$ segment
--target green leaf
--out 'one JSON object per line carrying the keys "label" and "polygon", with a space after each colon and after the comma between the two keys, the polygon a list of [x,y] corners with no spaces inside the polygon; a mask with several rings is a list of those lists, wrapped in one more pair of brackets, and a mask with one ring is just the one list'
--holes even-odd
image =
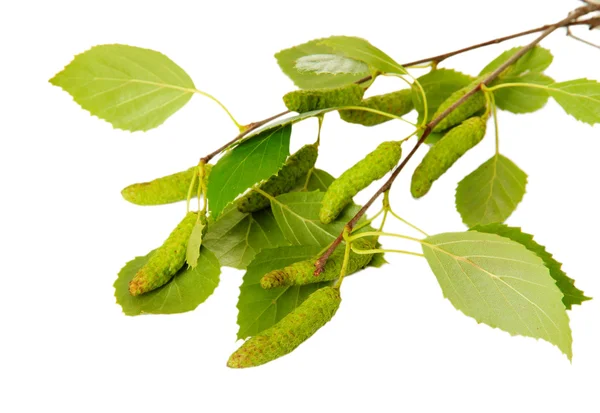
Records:
{"label": "green leaf", "polygon": [[50,80],[53,85],[59,86],[72,95],[74,100],[84,109],[96,116],[109,122],[116,128],[132,131],[143,131],[157,127],[189,101],[196,89],[191,79],[182,69],[166,56],[153,50],[118,44],[98,45],[85,52],[76,56],[72,62]]}
{"label": "green leaf", "polygon": [[[537,46],[527,52],[512,65],[501,74],[502,77],[509,76],[517,76],[523,73],[528,72],[541,73],[553,62],[553,56],[549,50],[539,46]],[[515,47],[504,52],[485,67],[479,74],[482,75],[494,71],[512,56],[522,48],[520,47]]]}
{"label": "green leaf", "polygon": [[406,70],[389,56],[379,49],[374,46],[364,39],[356,37],[342,36],[334,36],[319,40],[319,45],[324,45],[332,49],[337,53],[341,53],[346,57],[362,61],[378,71],[384,73],[407,74]]}
{"label": "green leaf", "polygon": [[289,146],[292,126],[289,125],[266,130],[232,149],[217,162],[212,169],[208,182],[207,196],[212,217],[216,219],[226,206],[239,195],[255,184],[277,173],[289,155]]}
{"label": "green leaf", "polygon": [[311,173],[307,184],[305,189],[310,192],[314,191],[318,191],[325,192],[330,185],[335,179],[334,177],[327,172],[323,170],[317,169],[313,169]]}
{"label": "green leaf", "polygon": [[310,294],[318,289],[330,284],[330,282],[317,283],[300,286],[283,287],[266,290],[260,286],[260,279],[269,272],[315,256],[322,249],[317,246],[289,246],[272,249],[265,249],[259,252],[249,265],[240,288],[240,294],[237,306],[239,311],[237,321],[239,326],[238,339],[243,339],[257,334],[275,324],[304,301]]}
{"label": "green leaf", "polygon": [[566,112],[578,120],[592,125],[600,122],[600,83],[596,81],[583,78],[565,82],[552,84],[548,88],[549,93]]}
{"label": "green leaf", "polygon": [[569,311],[573,305],[580,305],[585,301],[592,299],[585,296],[583,292],[574,285],[575,281],[567,276],[562,269],[562,263],[558,262],[550,253],[546,251],[545,247],[537,243],[532,235],[522,232],[521,228],[511,227],[498,223],[481,226],[477,226],[471,229],[478,232],[491,233],[510,239],[521,244],[541,258],[548,269],[552,278],[556,281],[557,286],[563,294],[562,302]]}
{"label": "green leaf", "polygon": [[214,252],[221,265],[241,269],[245,269],[259,251],[265,248],[273,248],[289,244],[277,224],[270,210],[264,210],[249,214],[238,211],[234,204],[225,209],[217,221],[209,224],[209,229],[204,239],[204,245]]}
{"label": "green leaf", "polygon": [[[522,113],[530,113],[541,109],[547,103],[549,96],[548,91],[544,89],[527,87],[512,87],[502,88],[494,91],[495,102],[498,108],[519,114]],[[493,84],[496,85],[506,83],[524,83],[546,85],[554,83],[554,80],[547,76],[539,73],[527,73],[520,76],[513,76],[503,77],[500,82]]]}
{"label": "green leaf", "polygon": [[138,257],[126,264],[121,270],[114,284],[117,303],[121,305],[124,313],[131,316],[147,313],[156,314],[170,314],[191,311],[206,300],[213,292],[219,283],[220,265],[214,254],[205,248],[202,248],[196,269],[183,268],[166,284],[155,290],[135,297],[130,295],[128,285],[137,272],[148,260],[152,252],[143,257]]}
{"label": "green leaf", "polygon": [[186,261],[188,265],[192,268],[196,268],[197,264],[200,254],[200,250],[202,243],[203,235],[205,224],[202,220],[198,220],[195,224],[188,241],[186,252]]}
{"label": "green leaf", "polygon": [[444,294],[457,309],[481,322],[508,332],[512,335],[520,335],[543,339],[555,345],[570,359],[572,358],[572,340],[568,317],[562,300],[563,296],[542,260],[522,245],[509,239],[497,235],[471,231],[458,233],[445,233],[426,238],[423,243],[424,254],[441,287]]}
{"label": "green leaf", "polygon": [[369,67],[363,62],[353,59],[333,54],[317,54],[313,55],[303,56],[297,59],[295,67],[298,72],[311,72],[317,74],[331,74],[335,75],[342,74],[363,74],[369,72]]}
{"label": "green leaf", "polygon": [[511,215],[524,196],[527,182],[527,175],[513,162],[501,154],[496,154],[461,181],[458,185],[456,192],[456,207],[461,216],[464,223],[469,227],[476,225],[503,222]]}
{"label": "green leaf", "polygon": [[301,88],[310,89],[324,88],[341,86],[353,83],[369,74],[368,70],[363,73],[349,74],[341,74],[335,75],[323,73],[324,74],[317,74],[309,72],[301,72],[296,69],[296,64],[297,60],[305,56],[320,54],[331,54],[335,52],[329,47],[318,43],[324,39],[316,39],[306,43],[287,49],[281,51],[275,54],[278,63],[282,71],[293,81],[295,85]]}
{"label": "green leaf", "polygon": [[[439,106],[453,93],[469,85],[474,79],[470,76],[454,70],[448,69],[436,69],[416,79],[424,90],[427,99],[428,117],[428,122],[432,119],[433,115]],[[419,115],[419,122],[423,121],[424,113],[424,108],[422,96],[419,88],[413,82],[412,89],[412,97],[415,108]]]}
{"label": "green leaf", "polygon": [[293,245],[313,245],[324,247],[330,244],[343,230],[345,225],[356,213],[360,207],[356,205],[349,205],[334,222],[327,224],[321,224],[319,217],[319,212],[324,194],[323,192],[292,192],[278,196],[275,200],[271,200],[271,207],[276,220],[284,235]]}

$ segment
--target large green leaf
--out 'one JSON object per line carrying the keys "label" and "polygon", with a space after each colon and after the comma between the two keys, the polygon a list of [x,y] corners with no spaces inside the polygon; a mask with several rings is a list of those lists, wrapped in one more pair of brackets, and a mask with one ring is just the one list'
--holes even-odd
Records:
{"label": "large green leaf", "polygon": [[313,55],[303,56],[297,59],[295,67],[298,72],[311,72],[318,75],[323,74],[331,74],[335,75],[344,74],[361,74],[368,73],[369,69],[368,65],[361,61],[339,55],[331,54],[315,54]]}
{"label": "large green leaf", "polygon": [[[553,61],[553,57],[550,51],[540,46],[537,46],[527,52],[519,59],[501,74],[501,76],[517,76],[523,73],[530,72],[535,72],[539,73],[544,71]],[[480,75],[492,72],[500,66],[522,48],[520,47],[515,47],[504,52],[485,67],[480,73]]]}
{"label": "large green leaf", "polygon": [[284,235],[293,245],[313,245],[324,247],[330,244],[343,230],[346,223],[351,220],[360,207],[354,204],[347,207],[334,222],[327,224],[321,224],[319,217],[319,212],[324,194],[323,192],[293,192],[284,194],[271,201],[271,207],[276,220]]}
{"label": "large green leaf", "polygon": [[439,234],[426,238],[423,243],[424,254],[438,281],[444,294],[454,306],[465,314],[491,326],[508,332],[513,335],[520,335],[543,339],[555,345],[571,360],[572,354],[572,340],[568,317],[562,300],[563,296],[541,258],[520,244],[507,238],[492,234],[470,231],[468,232]]}
{"label": "large green leaf", "polygon": [[230,205],[221,215],[217,221],[210,224],[209,229],[203,240],[204,245],[215,253],[221,265],[242,269],[246,268],[258,252],[265,248],[273,248],[289,244],[277,224],[270,210],[265,210],[252,213],[243,213],[238,211],[236,205]]}
{"label": "large green leaf", "polygon": [[292,125],[288,125],[270,129],[238,145],[221,158],[212,169],[208,182],[207,196],[212,217],[216,219],[227,205],[239,195],[255,184],[277,173],[289,155],[289,147]]}
{"label": "large green leaf", "polygon": [[480,232],[496,234],[510,239],[521,244],[541,258],[548,269],[557,286],[563,294],[562,301],[566,308],[570,310],[572,306],[591,299],[590,297],[586,297],[583,292],[574,285],[575,281],[566,275],[562,268],[562,263],[558,262],[543,246],[534,241],[534,236],[523,232],[520,228],[506,226],[505,224],[491,224],[487,225],[473,227],[471,230]]}
{"label": "large green leaf", "polygon": [[136,258],[125,265],[121,270],[114,284],[117,303],[121,305],[124,313],[131,316],[147,313],[156,314],[170,314],[191,311],[206,300],[213,292],[219,283],[220,267],[218,260],[212,252],[203,247],[198,260],[197,265],[194,269],[184,267],[166,284],[155,290],[135,297],[130,295],[128,285],[138,271],[148,260],[152,252],[145,256]]}
{"label": "large green leaf", "polygon": [[[513,113],[530,113],[541,109],[547,103],[549,96],[548,91],[544,89],[527,87],[519,87],[517,86],[498,89],[494,93],[495,103],[500,109],[509,111]],[[554,80],[547,76],[539,73],[526,73],[519,76],[511,76],[503,77],[500,82],[493,85],[507,83],[515,84],[524,83],[546,85],[554,83]]]}
{"label": "large green leaf", "polygon": [[563,108],[570,115],[581,121],[592,125],[600,122],[600,83],[596,81],[583,78],[565,82],[552,84],[547,88],[550,94]]}
{"label": "large green leaf", "polygon": [[257,334],[273,325],[303,302],[310,294],[318,289],[330,284],[329,282],[309,284],[304,286],[281,287],[267,290],[261,287],[260,280],[266,273],[315,256],[322,249],[317,246],[290,246],[271,249],[265,249],[259,252],[250,264],[244,277],[237,306],[239,311],[237,321],[239,326],[238,339],[243,339]]}
{"label": "large green leaf", "polygon": [[191,79],[182,69],[166,56],[153,50],[118,44],[98,45],[85,52],[76,56],[73,61],[51,79],[50,83],[61,87],[70,94],[77,103],[94,115],[109,122],[116,128],[133,131],[146,130],[159,126],[170,116],[187,103],[196,89]]}
{"label": "large green leaf", "polygon": [[389,56],[379,49],[374,46],[364,39],[356,37],[344,36],[333,36],[319,41],[319,45],[324,45],[333,49],[336,53],[340,53],[347,57],[365,62],[370,66],[378,71],[384,73],[407,74],[406,70]]}
{"label": "large green leaf", "polygon": [[464,223],[469,227],[476,225],[503,222],[511,215],[524,196],[527,182],[527,175],[513,162],[501,154],[496,154],[461,181],[458,185],[456,192],[456,207],[461,216]]}
{"label": "large green leaf", "polygon": [[287,49],[281,51],[275,54],[278,63],[282,71],[300,88],[311,89],[343,86],[354,82],[368,75],[369,71],[363,73],[347,74],[338,74],[336,75],[324,73],[320,74],[304,71],[297,71],[296,66],[297,60],[306,56],[318,54],[330,54],[334,53],[333,49],[325,45],[319,43],[322,39],[316,39],[306,43]]}

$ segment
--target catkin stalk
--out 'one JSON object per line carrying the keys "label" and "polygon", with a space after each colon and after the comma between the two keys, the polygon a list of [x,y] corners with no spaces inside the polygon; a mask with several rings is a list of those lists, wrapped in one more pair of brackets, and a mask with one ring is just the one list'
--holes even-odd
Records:
{"label": "catkin stalk", "polygon": [[188,212],[183,219],[171,233],[162,246],[156,249],[144,266],[138,271],[129,284],[129,291],[131,295],[136,296],[153,290],[165,284],[183,267],[186,257],[187,244],[198,217],[197,212]]}
{"label": "catkin stalk", "polygon": [[338,289],[331,287],[324,287],[314,292],[299,306],[274,325],[248,340],[228,358],[227,366],[233,368],[243,368],[257,366],[267,363],[291,352],[310,337],[319,329],[332,319],[341,304],[341,297]]}

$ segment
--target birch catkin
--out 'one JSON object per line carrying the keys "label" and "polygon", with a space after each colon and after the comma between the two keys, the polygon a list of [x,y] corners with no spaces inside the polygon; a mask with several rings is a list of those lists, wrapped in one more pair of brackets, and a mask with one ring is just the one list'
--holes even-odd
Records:
{"label": "birch catkin", "polygon": [[[193,167],[184,171],[155,179],[153,181],[133,184],[123,189],[121,193],[124,199],[132,203],[139,205],[158,205],[171,203],[186,200],[190,184],[195,173],[197,173],[197,167]],[[213,166],[206,163],[204,181],[207,182],[208,176]],[[192,191],[194,197],[197,193],[199,181],[197,180]]]}
{"label": "birch catkin", "polygon": [[[386,94],[373,96],[366,99],[360,102],[359,106],[389,113],[398,116],[402,116],[410,112],[414,107],[412,96],[412,91],[409,89],[406,89]],[[341,119],[347,122],[367,126],[374,126],[392,120],[390,117],[363,110],[348,109],[339,111]]]}
{"label": "birch catkin", "polygon": [[248,340],[235,352],[229,358],[227,366],[233,368],[242,368],[258,366],[274,360],[291,352],[310,337],[319,329],[332,319],[340,306],[341,300],[339,290],[332,287],[324,287],[314,292],[299,306],[274,325]]}
{"label": "birch catkin", "polygon": [[[486,99],[484,93],[481,91],[477,91],[474,95],[470,96],[467,100],[450,113],[436,125],[432,132],[440,132],[448,129],[460,123],[469,118],[486,107]],[[481,82],[481,77],[467,86],[455,92],[446,99],[438,108],[434,114],[432,119],[434,119],[443,113]]]}
{"label": "birch catkin", "polygon": [[[270,178],[259,186],[261,190],[275,197],[281,194],[288,192],[298,185],[299,180],[307,175],[309,170],[313,168],[317,158],[318,150],[315,144],[311,145],[306,145],[288,158],[283,166],[276,175],[271,176]],[[270,202],[268,198],[257,192],[251,190],[236,201],[237,207],[240,212],[246,213],[258,211],[269,206]]]}
{"label": "birch catkin", "polygon": [[464,122],[450,130],[430,149],[414,172],[412,177],[411,186],[411,192],[414,198],[419,198],[425,195],[430,189],[434,181],[438,179],[444,173],[462,156],[470,149],[479,143],[485,135],[486,129],[486,122],[480,117],[474,117],[464,121]]}
{"label": "birch catkin", "polygon": [[283,96],[284,103],[289,110],[301,113],[320,109],[324,109],[342,106],[358,105],[361,101],[364,94],[364,90],[360,85],[354,84],[344,86],[335,88],[311,89],[299,90],[290,92]]}
{"label": "birch catkin", "polygon": [[340,213],[352,200],[355,195],[374,181],[380,179],[396,165],[400,159],[401,155],[401,142],[397,141],[388,141],[381,144],[372,152],[363,159],[347,170],[329,186],[322,200],[322,205],[319,216],[322,223],[327,224],[333,221]]}
{"label": "birch catkin", "polygon": [[138,271],[129,284],[129,291],[131,295],[136,296],[153,290],[165,284],[183,267],[186,257],[187,244],[198,217],[197,212],[188,212],[184,218],[172,232],[162,246],[154,251],[144,266]]}
{"label": "birch catkin", "polygon": [[[317,282],[336,280],[340,275],[341,270],[345,253],[345,248],[338,248],[329,258],[324,268],[323,272],[316,276],[314,275],[315,267],[315,263],[320,256],[317,256],[310,259],[298,262],[284,268],[272,271],[264,275],[260,282],[262,287],[266,289],[285,286],[296,285],[304,285]],[[351,251],[346,271],[346,275],[354,273],[368,265],[374,254],[357,254]],[[375,247],[376,240],[367,240],[366,237],[357,239],[351,244],[358,249],[367,250]]]}

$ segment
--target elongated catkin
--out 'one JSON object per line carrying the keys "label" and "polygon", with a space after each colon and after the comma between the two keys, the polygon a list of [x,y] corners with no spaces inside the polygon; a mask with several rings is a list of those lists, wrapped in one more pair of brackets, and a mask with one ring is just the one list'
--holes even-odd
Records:
{"label": "elongated catkin", "polygon": [[331,108],[341,106],[345,106],[356,105],[360,103],[364,94],[364,89],[359,85],[355,84],[351,84],[335,88],[309,89],[299,90],[287,93],[283,98],[286,107],[291,111],[302,113],[314,110]]}
{"label": "elongated catkin", "polygon": [[[414,107],[411,89],[405,89],[394,92],[370,97],[361,101],[359,106],[389,113],[398,116],[402,116],[410,112]],[[350,109],[339,110],[340,118],[346,122],[368,126],[374,126],[392,120],[393,118],[367,111]]]}

